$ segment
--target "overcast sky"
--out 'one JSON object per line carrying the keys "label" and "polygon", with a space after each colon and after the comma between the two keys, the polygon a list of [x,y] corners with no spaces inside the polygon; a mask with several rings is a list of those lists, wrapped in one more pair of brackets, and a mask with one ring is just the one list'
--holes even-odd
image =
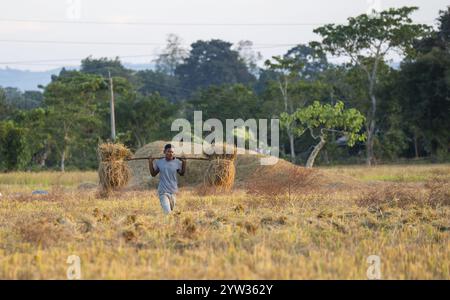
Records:
{"label": "overcast sky", "polygon": [[371,8],[380,9],[405,6],[418,6],[420,10],[412,16],[415,21],[433,25],[440,11],[448,5],[448,0],[417,0],[413,1],[397,0],[257,0],[172,0],[168,1],[134,0],[1,0],[0,5],[0,68],[8,67],[33,70],[44,70],[66,65],[78,65],[80,59],[92,55],[96,57],[106,57],[122,56],[124,62],[149,63],[164,46],[167,34],[172,33],[179,35],[187,46],[198,39],[206,40],[217,38],[235,43],[241,40],[251,40],[255,45],[255,50],[260,51],[264,58],[282,54],[293,45],[317,39],[312,30],[325,23],[345,22],[346,18],[370,11]]}

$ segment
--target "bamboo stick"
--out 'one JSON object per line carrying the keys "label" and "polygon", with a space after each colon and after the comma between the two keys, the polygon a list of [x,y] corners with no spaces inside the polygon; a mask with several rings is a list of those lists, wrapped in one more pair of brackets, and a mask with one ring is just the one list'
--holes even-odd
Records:
{"label": "bamboo stick", "polygon": [[[160,157],[141,157],[135,158],[125,159],[125,161],[140,160],[149,160],[147,159],[152,158],[157,159],[164,158],[164,156]],[[203,160],[207,161],[211,160],[209,158],[193,157],[181,157],[179,158],[183,158],[187,160]],[[174,157],[177,158],[179,157]]]}

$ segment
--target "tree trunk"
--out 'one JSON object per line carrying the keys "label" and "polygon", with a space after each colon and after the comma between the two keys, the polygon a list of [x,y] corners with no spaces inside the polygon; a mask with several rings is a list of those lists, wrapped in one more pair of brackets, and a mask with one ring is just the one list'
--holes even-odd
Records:
{"label": "tree trunk", "polygon": [[324,159],[326,164],[328,165],[330,164],[329,155],[328,157],[328,152],[325,148],[324,153]]}
{"label": "tree trunk", "polygon": [[376,121],[375,122],[377,100],[374,93],[374,84],[375,79],[373,78],[372,77],[369,90],[369,94],[371,99],[371,110],[369,111],[370,119],[369,127],[367,131],[368,136],[367,137],[366,148],[367,152],[366,163],[369,167],[370,166],[374,163],[374,152],[373,150],[374,140]]}
{"label": "tree trunk", "polygon": [[367,152],[366,165],[370,166],[375,163],[374,156],[374,150],[373,150],[375,134],[376,120],[376,114],[377,100],[375,94],[375,87],[377,79],[377,72],[379,60],[381,57],[379,56],[381,44],[377,51],[374,64],[372,69],[370,73],[368,73],[369,87],[369,95],[371,102],[371,108],[369,111],[369,118],[370,122],[368,130],[368,135],[366,145]]}
{"label": "tree trunk", "polygon": [[415,159],[419,159],[418,143],[417,135],[418,134],[414,133],[413,141],[414,141],[415,158]]}
{"label": "tree trunk", "polygon": [[66,150],[64,148],[61,154],[61,163],[60,168],[61,166],[61,171],[64,172],[65,170],[65,156],[66,152],[65,154]]}
{"label": "tree trunk", "polygon": [[49,148],[46,145],[44,152],[40,158],[39,163],[39,164],[41,167],[45,167],[46,163],[46,161],[50,152]]}
{"label": "tree trunk", "polygon": [[291,158],[294,163],[295,161],[296,156],[295,154],[295,150],[294,137],[289,128],[288,129],[288,133],[290,144],[290,148]]}
{"label": "tree trunk", "polygon": [[143,143],[141,139],[139,134],[135,131],[133,131],[133,133],[136,139],[137,143],[137,147],[138,149],[142,147],[143,147],[144,144]]}
{"label": "tree trunk", "polygon": [[[279,82],[279,86],[283,99],[285,111],[286,113],[291,114],[293,110],[292,105],[293,104],[289,104],[288,93],[288,82],[286,78],[284,78],[284,80],[283,85],[280,80]],[[291,131],[289,124],[287,127],[287,132],[290,144],[290,152],[292,161],[295,162],[296,155],[295,154],[295,149],[294,136]]]}
{"label": "tree trunk", "polygon": [[325,144],[326,143],[325,139],[321,136],[320,137],[320,142],[315,146],[313,150],[309,156],[306,164],[306,168],[312,168],[314,164],[314,162],[318,154]]}
{"label": "tree trunk", "polygon": [[369,167],[370,166],[373,164],[374,160],[374,153],[373,149],[374,139],[374,134],[375,122],[376,121],[372,120],[367,131],[366,151],[367,151],[366,163]]}

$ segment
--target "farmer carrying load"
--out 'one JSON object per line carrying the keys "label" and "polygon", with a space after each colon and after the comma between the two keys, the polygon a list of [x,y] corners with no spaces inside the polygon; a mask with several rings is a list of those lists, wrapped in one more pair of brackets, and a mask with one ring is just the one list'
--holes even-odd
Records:
{"label": "farmer carrying load", "polygon": [[176,194],[178,190],[177,173],[182,176],[185,174],[186,166],[186,160],[183,158],[175,158],[174,153],[174,147],[170,144],[166,144],[164,148],[164,153],[165,157],[156,160],[149,156],[149,166],[150,172],[153,178],[160,172],[160,179],[158,187],[158,192],[161,206],[165,213],[168,214],[174,209],[176,202]]}

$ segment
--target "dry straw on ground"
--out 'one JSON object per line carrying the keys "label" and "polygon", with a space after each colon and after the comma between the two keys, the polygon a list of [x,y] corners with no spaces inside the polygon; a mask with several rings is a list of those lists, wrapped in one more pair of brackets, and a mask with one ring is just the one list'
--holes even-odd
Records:
{"label": "dry straw on ground", "polygon": [[290,164],[281,168],[277,165],[271,166],[263,166],[257,169],[252,176],[250,176],[246,184],[247,192],[252,195],[259,196],[263,198],[273,198],[282,196],[286,196],[290,199],[293,194],[305,194],[313,188],[318,175],[316,171],[317,170],[300,167]]}
{"label": "dry straw on ground", "polygon": [[428,206],[436,208],[450,205],[450,183],[446,180],[436,178],[432,178],[419,188],[417,185],[410,185],[403,183],[386,183],[377,187],[368,188],[366,191],[362,192],[358,198],[357,203],[359,206],[376,208],[387,207],[395,207],[404,208],[414,206],[420,206],[418,207]]}
{"label": "dry straw on ground", "polygon": [[[300,189],[291,195],[294,201],[286,201],[285,195],[274,201],[246,194],[241,190],[223,195],[197,196],[188,188],[189,182],[179,192],[176,213],[168,217],[162,212],[158,198],[153,191],[130,191],[109,199],[96,199],[92,190],[77,190],[79,183],[95,180],[97,174],[90,172],[65,173],[53,172],[34,173],[16,172],[0,174],[0,189],[3,196],[0,200],[0,279],[66,279],[67,256],[75,253],[82,258],[82,278],[87,280],[100,279],[203,279],[207,278],[256,280],[271,279],[367,279],[367,255],[382,252],[382,279],[450,279],[449,260],[450,208],[449,204],[450,164],[439,166],[441,182],[433,178],[436,165],[411,167],[406,170],[404,166],[386,166],[380,169],[363,166],[337,167],[332,170],[318,170],[306,190]],[[261,168],[255,176],[265,179],[265,184],[277,180],[286,180],[290,163],[280,159],[275,166],[260,167],[258,157],[251,155],[238,155],[235,187],[241,188],[252,179],[256,169]],[[38,186],[29,180],[35,176],[47,181],[48,191],[64,182],[66,187],[57,198],[49,200],[37,197],[32,201],[10,198],[14,193],[28,194]],[[391,186],[394,192],[385,192],[373,201],[359,203],[368,187],[384,191]],[[193,161],[188,167],[188,172],[198,167],[198,179],[202,180],[209,161]],[[380,172],[397,176],[380,182]],[[399,192],[390,185],[395,184],[408,191]],[[355,174],[352,182],[345,174]],[[371,205],[379,203],[379,209],[373,209]],[[149,162],[139,160],[145,167]],[[272,167],[274,173],[264,172]]]}
{"label": "dry straw on ground", "polygon": [[99,195],[102,197],[106,197],[113,191],[125,186],[129,181],[131,177],[131,172],[125,160],[131,158],[132,154],[130,150],[122,144],[118,143],[117,144],[111,143],[105,143],[99,145],[97,152],[100,163],[98,171],[100,183],[100,190]]}

